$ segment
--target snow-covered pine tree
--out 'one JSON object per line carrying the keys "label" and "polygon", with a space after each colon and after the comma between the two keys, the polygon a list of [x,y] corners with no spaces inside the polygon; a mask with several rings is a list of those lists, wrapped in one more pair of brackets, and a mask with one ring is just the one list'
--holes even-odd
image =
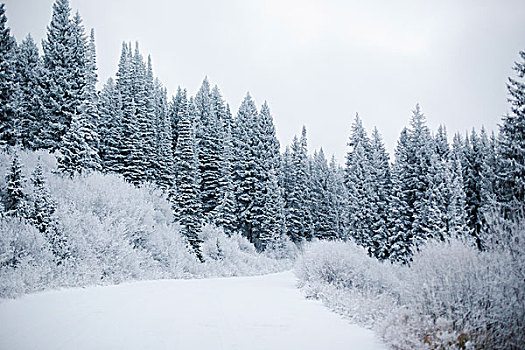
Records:
{"label": "snow-covered pine tree", "polygon": [[257,168],[256,159],[253,153],[257,138],[253,139],[256,133],[256,119],[258,114],[254,101],[248,92],[240,107],[234,123],[234,127],[232,132],[233,140],[233,167],[233,178],[235,190],[235,195],[238,228],[241,234],[253,242],[253,238],[254,220],[252,211],[253,203],[255,199],[254,193],[257,187],[256,166]]}
{"label": "snow-covered pine tree", "polygon": [[178,136],[178,121],[179,111],[182,107],[181,106],[181,102],[183,99],[183,91],[179,85],[176,95],[172,99],[169,104],[169,110],[168,114],[170,119],[171,124],[172,136],[172,151],[175,152]]}
{"label": "snow-covered pine tree", "polygon": [[31,177],[31,182],[33,187],[32,200],[32,204],[30,216],[30,221],[38,228],[40,232],[44,233],[48,232],[50,226],[54,224],[54,214],[56,210],[56,202],[52,199],[50,191],[47,184],[47,181],[44,175],[41,162],[39,158]]}
{"label": "snow-covered pine tree", "polygon": [[259,250],[262,250],[274,241],[282,238],[284,217],[283,208],[283,202],[278,182],[278,173],[280,169],[280,146],[275,134],[275,127],[273,123],[273,118],[266,100],[262,106],[256,121],[255,133],[251,136],[253,140],[258,140],[258,144],[254,144],[255,146],[253,152],[256,162],[256,172],[257,184],[254,202],[252,209],[254,221],[254,243]]}
{"label": "snow-covered pine tree", "polygon": [[337,223],[333,208],[333,204],[334,193],[332,192],[335,188],[330,183],[331,177],[330,170],[322,148],[318,151],[315,151],[313,157],[310,161],[311,195],[311,210],[315,237],[322,239],[335,239],[337,236]]}
{"label": "snow-covered pine tree", "polygon": [[155,88],[154,102],[156,110],[156,118],[157,122],[156,131],[157,136],[156,155],[156,168],[155,181],[157,185],[168,193],[174,184],[173,152],[172,147],[172,137],[171,122],[168,115],[167,96],[166,90],[158,80],[155,81]]}
{"label": "snow-covered pine tree", "polygon": [[91,29],[90,33],[89,40],[86,46],[86,56],[85,60],[86,74],[86,83],[81,95],[82,99],[83,108],[90,111],[89,114],[90,122],[94,128],[92,132],[93,137],[90,146],[100,154],[100,136],[98,130],[98,126],[100,122],[100,117],[98,109],[98,94],[96,90],[96,84],[98,80],[97,74],[95,38],[94,29]]}
{"label": "snow-covered pine tree", "polygon": [[481,170],[481,178],[482,182],[481,189],[481,197],[483,200],[481,211],[484,216],[484,225],[486,222],[486,216],[497,207],[497,192],[496,187],[497,179],[496,175],[497,171],[497,159],[498,161],[496,146],[497,142],[493,131],[490,137],[489,136],[483,126],[480,132],[480,141],[482,149],[484,166]]}
{"label": "snow-covered pine tree", "polygon": [[14,104],[15,100],[13,98],[16,94],[17,87],[15,75],[15,60],[16,42],[10,33],[10,29],[7,25],[7,18],[5,10],[5,3],[0,4],[0,146],[9,145],[15,145],[16,141],[16,134],[14,122],[15,120],[15,108]]}
{"label": "snow-covered pine tree", "polygon": [[223,228],[226,234],[231,234],[235,229],[237,225],[235,212],[236,208],[235,199],[235,192],[232,174],[233,149],[232,138],[232,126],[233,120],[229,109],[229,105],[225,105],[221,93],[216,85],[211,92],[211,101],[212,113],[214,113],[221,124],[220,147],[221,161],[220,165],[221,173],[219,185],[220,187],[219,200],[216,208],[215,223],[218,226]]}
{"label": "snow-covered pine tree", "polygon": [[22,166],[17,152],[14,152],[12,161],[5,178],[6,187],[4,191],[3,200],[4,215],[26,219],[29,214],[29,200],[24,188],[25,180],[22,170]]}
{"label": "snow-covered pine tree", "polygon": [[450,148],[448,142],[446,127],[444,125],[440,125],[434,138],[435,150],[439,160],[448,160],[450,155]]}
{"label": "snow-covered pine tree", "polygon": [[47,38],[42,43],[44,54],[45,90],[44,103],[46,110],[46,117],[43,123],[40,138],[43,142],[42,147],[54,150],[59,148],[61,140],[69,128],[74,114],[78,111],[81,101],[81,91],[85,83],[85,57],[86,43],[85,38],[80,31],[80,17],[76,16],[75,21],[70,18],[69,0],[56,0],[53,6],[53,15],[47,31]]}
{"label": "snow-covered pine tree", "polygon": [[347,154],[345,173],[345,181],[348,191],[348,197],[349,213],[348,223],[349,235],[359,244],[369,249],[373,246],[372,239],[374,234],[372,227],[377,218],[374,216],[378,215],[374,207],[376,200],[372,182],[371,148],[369,139],[357,113],[351,128],[351,133],[348,144],[350,148]]}
{"label": "snow-covered pine tree", "polygon": [[49,244],[54,257],[55,262],[58,266],[71,256],[69,245],[65,236],[61,231],[55,214],[56,208],[56,204],[52,197],[45,177],[43,172],[42,165],[39,158],[34,171],[31,177],[31,181],[33,188],[31,206],[29,213],[28,219],[45,237]]}
{"label": "snow-covered pine tree", "polygon": [[182,231],[196,256],[202,263],[204,260],[201,250],[201,246],[202,240],[198,237],[202,227],[202,213],[199,190],[198,167],[198,161],[196,151],[195,133],[193,124],[196,113],[192,98],[189,102],[185,99],[185,92],[181,104],[182,108],[179,111],[179,137],[175,153],[176,179],[175,177],[176,192],[173,198],[175,216],[182,226]]}
{"label": "snow-covered pine tree", "polygon": [[271,246],[284,239],[284,206],[278,183],[278,177],[275,168],[270,168],[267,174],[267,178],[264,182],[263,197],[261,202],[264,204],[261,209],[260,217],[258,219],[259,232],[254,242],[256,247],[259,251],[266,249],[266,247]]}
{"label": "snow-covered pine tree", "polygon": [[285,214],[287,211],[289,201],[288,196],[292,191],[293,180],[292,175],[292,153],[290,148],[291,147],[287,145],[281,157],[281,167],[280,165],[281,172],[279,178],[279,184],[284,202],[285,210]]}
{"label": "snow-covered pine tree", "polygon": [[464,188],[463,172],[460,159],[454,155],[452,155],[449,161],[447,170],[449,170],[446,178],[447,188],[449,196],[446,219],[448,219],[447,226],[448,237],[465,237],[465,235],[469,233],[469,229],[467,223],[466,198]]}
{"label": "snow-covered pine tree", "polygon": [[115,83],[112,78],[109,78],[99,95],[98,102],[99,119],[98,130],[100,139],[99,150],[101,161],[101,169],[106,172],[122,173],[124,162],[124,152],[126,140],[123,139],[124,129],[122,114],[123,112],[120,94]]}
{"label": "snow-covered pine tree", "polygon": [[332,217],[331,221],[335,223],[335,238],[342,239],[347,239],[346,235],[348,231],[348,226],[347,221],[348,216],[347,212],[348,208],[348,195],[344,180],[345,178],[345,174],[344,170],[336,161],[335,156],[332,156],[329,167],[329,175],[327,185],[330,196],[331,217]]}
{"label": "snow-covered pine tree", "polygon": [[92,122],[94,113],[93,108],[94,104],[87,102],[83,102],[79,109],[79,114],[73,115],[70,126],[61,143],[57,157],[57,166],[60,171],[70,176],[83,173],[90,170],[101,170],[98,150],[94,148],[90,145],[98,143],[98,136],[95,131],[95,127]]}
{"label": "snow-covered pine tree", "polygon": [[141,153],[141,131],[137,117],[137,111],[135,93],[133,87],[136,77],[134,77],[133,58],[131,46],[123,42],[122,50],[117,73],[117,79],[116,84],[120,99],[122,111],[121,110],[120,137],[120,158],[122,162],[118,168],[126,180],[136,185],[140,184],[144,179],[143,155]]}
{"label": "snow-covered pine tree", "polygon": [[371,255],[379,259],[383,260],[388,257],[388,241],[389,237],[388,222],[388,205],[390,198],[392,189],[389,157],[387,153],[381,136],[377,128],[374,128],[370,144],[371,151],[370,158],[370,182],[374,200],[371,204],[375,215],[375,219],[371,226],[372,232],[371,246],[369,250]]}
{"label": "snow-covered pine tree", "polygon": [[286,195],[286,231],[291,240],[295,243],[300,243],[305,240],[310,240],[313,236],[313,226],[311,210],[311,199],[310,182],[308,168],[306,128],[303,126],[301,138],[294,137],[291,148],[290,177],[291,181],[289,191]]}
{"label": "snow-covered pine tree", "polygon": [[82,173],[87,170],[100,170],[99,145],[99,139],[97,131],[98,116],[97,97],[95,86],[96,80],[96,67],[94,47],[94,41],[88,46],[81,17],[77,11],[73,19],[72,24],[71,44],[77,49],[72,54],[71,58],[77,70],[73,73],[74,81],[72,86],[76,95],[76,104],[70,116],[69,126],[60,143],[57,158],[59,170],[71,176]]}
{"label": "snow-covered pine tree", "polygon": [[44,96],[43,81],[43,70],[42,61],[39,56],[38,47],[29,34],[22,42],[17,51],[15,66],[16,68],[16,78],[18,85],[16,100],[17,137],[22,147],[29,149],[37,149],[42,146],[42,142],[39,131],[42,127],[42,120],[45,119],[45,111],[42,102],[42,97]]}
{"label": "snow-covered pine tree", "polygon": [[433,192],[431,171],[436,159],[435,154],[435,146],[429,130],[426,124],[426,118],[417,104],[410,122],[410,128],[408,132],[407,167],[406,166],[407,173],[405,179],[407,183],[407,202],[412,211],[411,226],[410,225],[411,236],[416,247],[421,242],[432,236],[433,226],[439,219],[436,215],[440,214],[436,210],[435,195],[438,194]]}
{"label": "snow-covered pine tree", "polygon": [[372,247],[372,240],[373,234],[372,227],[377,214],[374,210],[373,204],[375,200],[375,196],[371,182],[371,168],[367,154],[366,154],[362,143],[357,143],[351,154],[348,158],[346,170],[346,184],[348,189],[349,211],[350,216],[348,221],[349,229],[349,234],[356,243],[368,249]]}
{"label": "snow-covered pine tree", "polygon": [[464,156],[464,166],[463,170],[464,178],[464,186],[468,224],[469,229],[477,244],[478,248],[482,249],[482,241],[481,236],[486,222],[485,211],[490,211],[494,202],[494,197],[492,184],[488,181],[493,181],[495,176],[490,168],[493,164],[495,155],[490,153],[493,151],[485,134],[482,140],[473,128],[470,137],[465,137],[465,145],[463,150]]}
{"label": "snow-covered pine tree", "polygon": [[498,168],[498,199],[504,209],[506,216],[511,218],[521,215],[525,212],[525,51],[520,51],[520,60],[516,62],[513,68],[516,71],[517,77],[508,79],[507,88],[510,95],[509,100],[512,112],[503,117],[503,122],[500,128],[498,144],[499,155]]}
{"label": "snow-covered pine tree", "polygon": [[95,95],[94,98],[96,98],[96,84],[98,80],[97,71],[96,55],[95,34],[93,27],[90,31],[89,40],[86,47],[86,83],[87,89],[89,89],[91,93]]}
{"label": "snow-covered pine tree", "polygon": [[223,149],[221,136],[223,135],[221,116],[225,113],[221,108],[220,95],[212,98],[212,94],[208,80],[205,78],[195,98],[196,110],[197,108],[196,134],[198,149],[199,169],[201,181],[200,186],[202,209],[204,215],[207,221],[214,222],[217,214],[216,210],[221,198],[221,185],[223,158],[222,151]]}
{"label": "snow-covered pine tree", "polygon": [[387,245],[387,257],[392,262],[406,263],[410,261],[412,241],[412,234],[410,230],[412,217],[413,208],[409,206],[409,189],[407,180],[408,176],[408,129],[404,128],[399,137],[395,151],[395,161],[393,165],[391,174],[392,190],[388,206],[388,224],[390,233]]}
{"label": "snow-covered pine tree", "polygon": [[131,123],[135,124],[138,136],[132,139],[134,151],[132,183],[139,184],[153,179],[154,163],[156,159],[155,154],[155,132],[154,128],[155,122],[155,112],[152,98],[153,88],[153,79],[152,75],[148,74],[148,70],[139,49],[139,45],[136,41],[134,53],[130,58],[131,82],[130,89],[134,107],[134,114]]}

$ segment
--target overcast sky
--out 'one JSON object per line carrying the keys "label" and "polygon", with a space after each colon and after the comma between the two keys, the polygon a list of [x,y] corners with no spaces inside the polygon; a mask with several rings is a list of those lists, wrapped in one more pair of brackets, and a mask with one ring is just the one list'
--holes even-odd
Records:
{"label": "overcast sky", "polygon": [[[171,1],[149,0],[71,0],[72,9],[79,11],[87,28],[95,28],[100,81],[105,81],[116,72],[122,41],[139,41],[142,53],[152,55],[154,70],[172,95],[179,84],[194,94],[205,76],[218,85],[235,113],[246,91],[250,91],[259,106],[267,99],[273,114],[280,142],[286,146],[305,124],[308,131],[310,150],[323,147],[327,154],[335,154],[339,161],[343,162],[351,121],[358,111],[368,131],[376,125],[384,137],[388,150],[393,150],[400,131],[407,124],[414,106],[419,102],[432,130],[444,122],[450,134],[484,125],[490,130],[496,130],[500,117],[509,110],[505,82],[519,51],[525,49],[525,0],[495,1],[423,1],[283,0]],[[8,24],[19,42],[30,32],[40,43],[51,17],[53,0],[6,0]]]}

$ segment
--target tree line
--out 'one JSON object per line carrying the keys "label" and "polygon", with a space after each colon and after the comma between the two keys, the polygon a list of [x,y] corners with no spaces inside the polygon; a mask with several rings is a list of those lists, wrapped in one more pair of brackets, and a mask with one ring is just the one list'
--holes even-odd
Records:
{"label": "tree line", "polygon": [[[409,126],[402,131],[395,150],[395,159],[391,161],[377,128],[368,136],[358,115],[352,124],[345,166],[340,166],[333,157],[329,162],[322,149],[309,156],[305,128],[281,154],[270,109],[266,101],[258,109],[251,94],[247,93],[234,118],[217,85],[212,87],[206,77],[194,97],[181,87],[171,99],[160,80],[154,76],[151,57],[144,58],[137,44],[123,43],[115,79],[110,78],[97,92],[95,36],[92,29],[88,36],[79,13],[72,15],[68,0],[56,0],[46,37],[42,42],[43,56],[30,34],[19,44],[9,32],[4,5],[0,5],[0,146],[6,150],[21,148],[32,150],[44,149],[56,154],[59,170],[66,176],[77,176],[94,171],[117,173],[138,187],[150,182],[162,189],[172,205],[173,213],[197,258],[202,259],[199,234],[204,222],[223,228],[227,234],[240,232],[261,251],[289,239],[296,243],[313,239],[353,239],[379,259],[405,263],[420,243],[430,238],[445,240],[450,236],[470,237],[481,250],[489,214],[496,210],[511,219],[524,210],[525,199],[525,86],[522,81],[525,74],[525,52],[520,52],[522,62],[516,63],[517,79],[509,79],[508,86],[512,113],[504,117],[498,136],[482,129],[463,136],[456,134],[450,146],[444,125],[432,134],[419,105],[415,107]],[[23,194],[18,161],[15,157],[2,192],[3,215],[15,216],[22,212]],[[41,204],[45,209],[35,209],[31,215],[51,217],[49,204]],[[45,184],[45,180],[38,173],[32,182]]]}

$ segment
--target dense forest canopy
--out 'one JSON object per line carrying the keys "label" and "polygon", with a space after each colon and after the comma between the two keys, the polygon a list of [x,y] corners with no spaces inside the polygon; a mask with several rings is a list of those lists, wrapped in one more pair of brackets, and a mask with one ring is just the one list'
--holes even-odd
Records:
{"label": "dense forest canopy", "polygon": [[[178,222],[197,259],[202,260],[200,233],[204,224],[212,224],[223,229],[226,234],[241,233],[260,251],[289,240],[297,244],[313,239],[352,239],[378,259],[406,263],[419,245],[429,239],[447,240],[451,237],[469,238],[482,251],[488,230],[488,215],[499,213],[511,219],[523,211],[525,200],[525,99],[524,95],[525,51],[515,65],[517,77],[509,78],[508,89],[512,112],[504,117],[498,134],[473,129],[464,135],[453,135],[451,144],[444,125],[433,131],[428,128],[422,108],[415,106],[408,126],[401,133],[391,160],[377,128],[368,133],[357,114],[352,124],[345,166],[326,158],[322,149],[308,155],[306,128],[281,154],[269,105],[266,101],[259,107],[248,92],[236,113],[232,113],[219,88],[205,79],[194,97],[181,87],[171,98],[154,72],[151,57],[144,57],[138,44],[123,43],[115,77],[108,80],[100,91],[96,90],[97,72],[94,30],[86,31],[79,13],[73,13],[67,0],[56,0],[45,40],[41,43],[43,56],[30,34],[19,44],[11,35],[4,6],[0,6],[0,142],[4,151],[13,155],[2,196],[2,217],[18,217],[33,223],[51,240],[59,260],[69,257],[61,248],[60,231],[52,218],[52,195],[28,196],[16,150],[45,150],[56,155],[58,171],[65,177],[76,177],[97,171],[118,174],[135,186],[155,185],[170,200],[174,222]],[[46,193],[45,177],[40,170],[32,181],[34,191]],[[136,233],[132,244],[141,245],[140,233]]]}

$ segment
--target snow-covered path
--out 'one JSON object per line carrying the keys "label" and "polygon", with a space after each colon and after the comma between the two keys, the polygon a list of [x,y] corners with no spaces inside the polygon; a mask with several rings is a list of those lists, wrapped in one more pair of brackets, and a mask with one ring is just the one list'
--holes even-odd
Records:
{"label": "snow-covered path", "polygon": [[0,349],[230,349],[385,349],[372,332],[351,324],[327,309],[318,301],[306,300],[295,287],[295,278],[292,272],[284,272],[265,276],[192,280],[169,280],[126,283],[118,286],[79,288],[38,293],[17,299],[0,302]]}

